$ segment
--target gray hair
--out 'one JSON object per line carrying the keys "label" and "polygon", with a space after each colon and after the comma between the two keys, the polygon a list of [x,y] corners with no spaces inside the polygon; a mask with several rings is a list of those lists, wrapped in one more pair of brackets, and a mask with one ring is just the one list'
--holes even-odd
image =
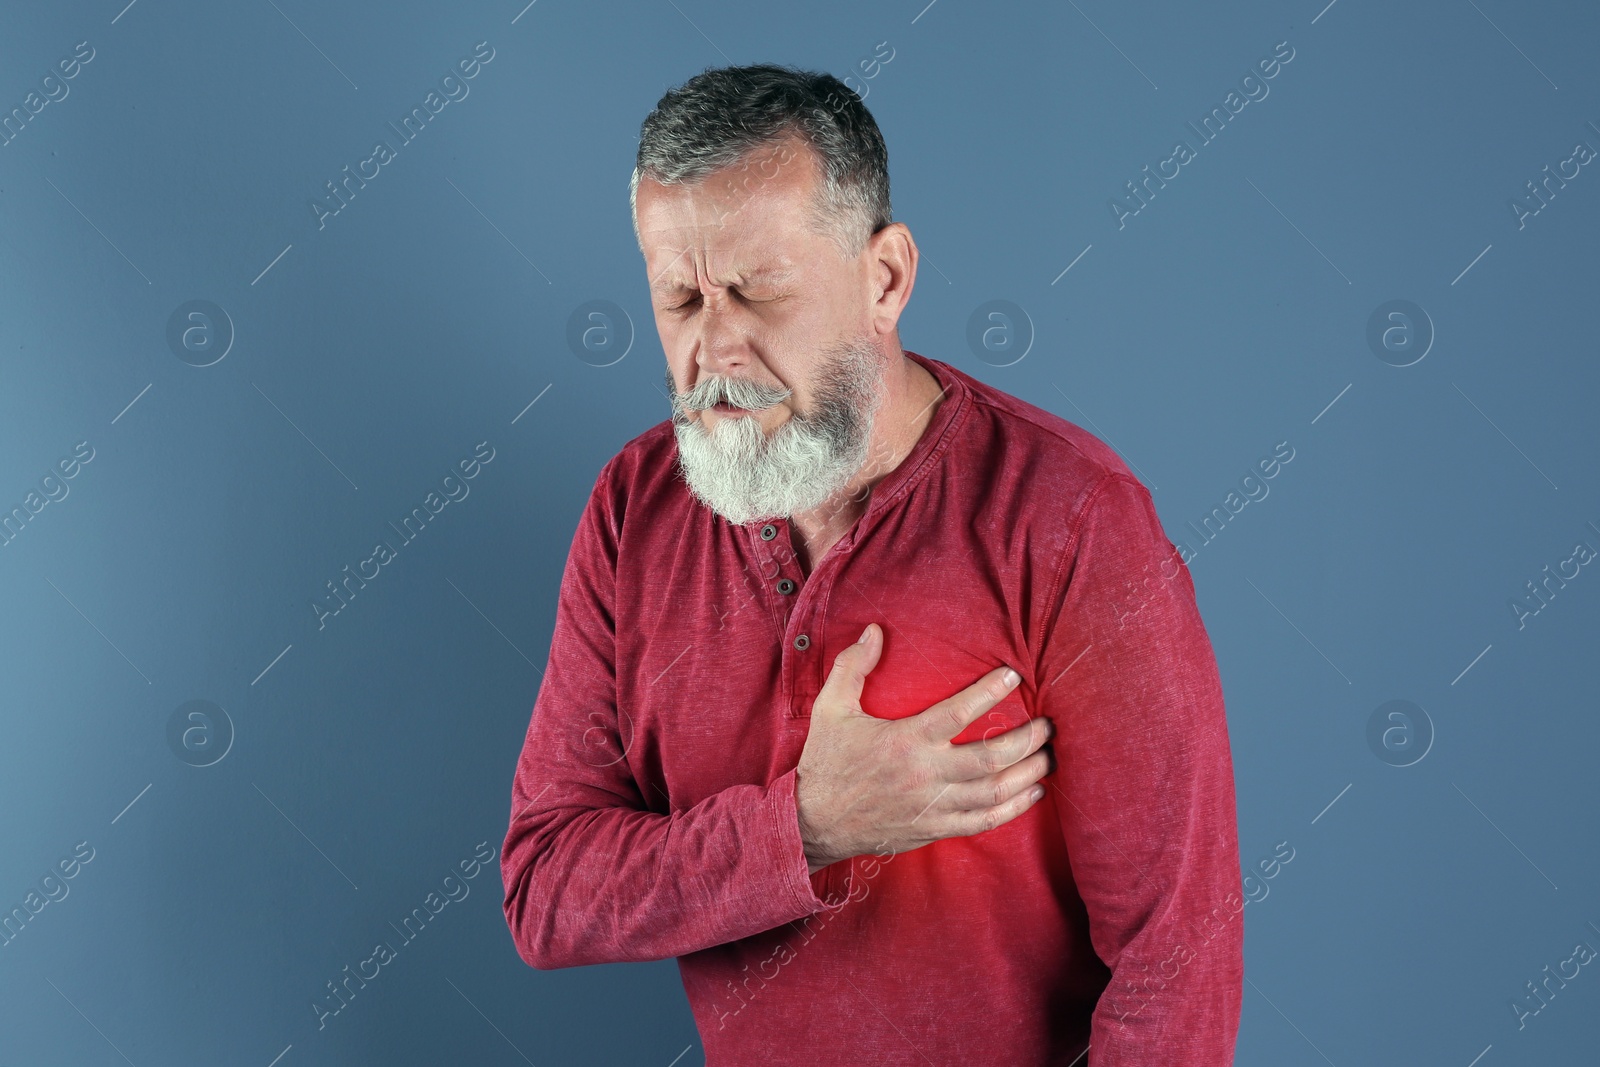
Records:
{"label": "gray hair", "polygon": [[821,188],[809,214],[812,232],[831,236],[846,259],[860,254],[868,238],[892,222],[886,148],[880,129],[857,93],[830,74],[770,64],[707,69],[663,95],[641,125],[636,163],[630,183],[630,207],[636,239],[641,243],[637,212],[637,187],[642,177],[664,184],[697,183],[716,170],[739,162],[753,150],[769,146],[790,134],[798,134],[821,161]]}

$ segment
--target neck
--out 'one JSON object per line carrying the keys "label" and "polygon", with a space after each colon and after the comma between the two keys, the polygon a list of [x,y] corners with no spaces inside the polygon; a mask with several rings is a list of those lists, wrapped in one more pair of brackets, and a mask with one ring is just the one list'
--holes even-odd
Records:
{"label": "neck", "polygon": [[866,509],[872,489],[902,463],[926,430],[945,395],[932,374],[901,351],[886,370],[884,403],[873,425],[864,462],[847,485],[817,508],[789,516],[796,550],[804,569],[809,573],[811,561],[820,557],[855,524]]}

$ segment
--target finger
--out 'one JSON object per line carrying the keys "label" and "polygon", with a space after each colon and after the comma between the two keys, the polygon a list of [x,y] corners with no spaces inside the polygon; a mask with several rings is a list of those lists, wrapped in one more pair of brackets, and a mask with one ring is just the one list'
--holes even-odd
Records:
{"label": "finger", "polygon": [[962,813],[983,810],[1001,805],[1042,780],[1051,771],[1053,762],[1050,752],[1046,749],[1036,752],[993,775],[953,784],[941,795],[939,807],[943,812]]}
{"label": "finger", "polygon": [[1041,783],[1023,789],[1002,803],[985,808],[955,814],[951,821],[957,833],[963,836],[972,836],[1001,826],[1027,811],[1043,797],[1045,788]]}
{"label": "finger", "polygon": [[988,673],[972,685],[951,697],[934,704],[913,718],[922,737],[929,742],[950,741],[974,721],[997,704],[1015,688],[1016,682],[1008,684],[1005,677],[1016,678],[1016,674],[1007,667],[999,667]]}
{"label": "finger", "polygon": [[858,707],[867,676],[879,662],[882,644],[880,627],[869,623],[860,639],[839,653],[835,659],[814,706],[832,707],[836,705],[846,707]]}
{"label": "finger", "polygon": [[1047,717],[1039,716],[1008,730],[969,744],[947,745],[941,750],[936,749],[932,757],[945,781],[967,781],[993,774],[1021,760],[1047,743],[1054,731],[1053,723]]}

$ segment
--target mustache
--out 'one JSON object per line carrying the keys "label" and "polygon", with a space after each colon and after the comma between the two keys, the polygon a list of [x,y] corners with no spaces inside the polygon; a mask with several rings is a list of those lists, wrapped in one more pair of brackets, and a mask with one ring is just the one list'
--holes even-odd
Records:
{"label": "mustache", "polygon": [[680,412],[704,410],[724,401],[733,406],[750,410],[763,409],[788,399],[794,391],[780,386],[768,386],[744,379],[719,376],[702,377],[693,387],[682,393],[677,392],[669,369],[666,374],[667,388],[672,398],[674,409]]}

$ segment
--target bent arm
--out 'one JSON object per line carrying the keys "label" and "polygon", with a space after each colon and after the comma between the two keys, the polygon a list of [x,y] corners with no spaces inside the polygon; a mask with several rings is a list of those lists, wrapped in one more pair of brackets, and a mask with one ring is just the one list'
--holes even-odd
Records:
{"label": "bent arm", "polygon": [[824,904],[813,895],[799,838],[794,802],[795,772],[791,770],[768,786],[742,785],[727,788],[692,808],[669,815],[639,810],[627,804],[592,806],[574,799],[570,784],[532,774],[516,793],[537,788],[527,812],[513,820],[502,855],[506,918],[520,956],[533,967],[545,969],[612,962],[635,962],[676,957],[764,931],[819,910]]}
{"label": "bent arm", "polygon": [[668,814],[651,810],[630,768],[631,724],[616,702],[614,580],[623,501],[615,495],[610,464],[601,472],[578,526],[563,574],[550,653],[513,781],[510,825],[501,852],[504,913],[520,957],[539,969],[675,957],[754,934],[820,910],[824,905],[811,888],[795,807],[795,769],[766,785],[736,784],[687,809]]}

